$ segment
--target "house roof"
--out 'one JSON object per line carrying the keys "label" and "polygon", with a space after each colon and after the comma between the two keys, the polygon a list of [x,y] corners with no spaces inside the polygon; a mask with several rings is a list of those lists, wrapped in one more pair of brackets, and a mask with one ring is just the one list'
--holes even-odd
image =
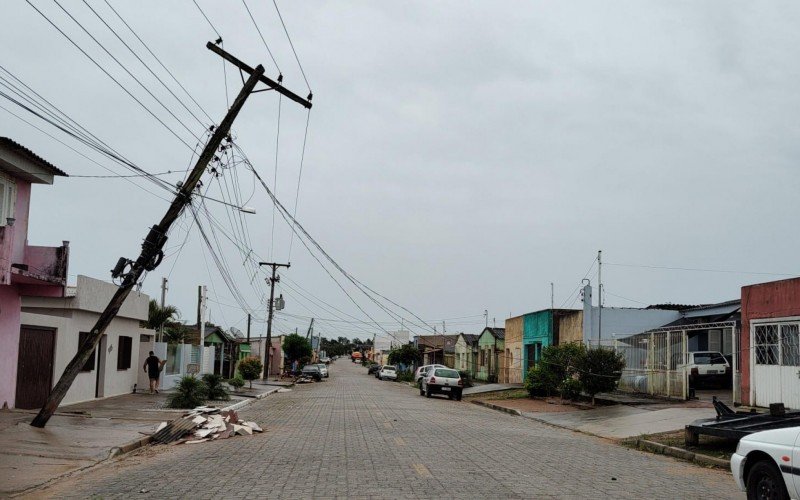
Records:
{"label": "house roof", "polygon": [[10,150],[23,157],[28,161],[45,171],[51,175],[68,176],[65,172],[55,166],[42,158],[29,149],[7,137],[0,137],[0,147]]}
{"label": "house roof", "polygon": [[468,334],[462,333],[461,336],[463,336],[466,343],[473,343],[478,341],[480,335],[476,334]]}
{"label": "house roof", "polygon": [[417,338],[417,345],[429,349],[440,349],[444,346],[445,352],[454,352],[455,344],[460,334],[455,335],[441,335],[419,336]]}
{"label": "house roof", "polygon": [[504,339],[505,337],[505,328],[495,327],[486,327],[483,331],[482,333],[488,330],[496,339]]}

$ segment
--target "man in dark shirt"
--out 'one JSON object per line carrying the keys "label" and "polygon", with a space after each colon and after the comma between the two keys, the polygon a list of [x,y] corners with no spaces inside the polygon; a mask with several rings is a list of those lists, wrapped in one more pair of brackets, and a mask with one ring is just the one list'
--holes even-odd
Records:
{"label": "man in dark shirt", "polygon": [[149,357],[147,357],[143,366],[144,371],[148,373],[150,385],[150,394],[158,393],[160,374],[162,368],[166,361],[162,361],[156,356],[155,356],[153,351],[149,351]]}

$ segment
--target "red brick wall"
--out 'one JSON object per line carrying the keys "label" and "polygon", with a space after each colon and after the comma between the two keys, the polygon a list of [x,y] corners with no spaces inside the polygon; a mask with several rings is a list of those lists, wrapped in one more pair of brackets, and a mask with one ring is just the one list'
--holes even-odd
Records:
{"label": "red brick wall", "polygon": [[741,294],[742,311],[742,326],[740,339],[742,400],[743,404],[750,404],[750,322],[755,319],[776,318],[800,316],[800,278],[790,279],[742,287]]}

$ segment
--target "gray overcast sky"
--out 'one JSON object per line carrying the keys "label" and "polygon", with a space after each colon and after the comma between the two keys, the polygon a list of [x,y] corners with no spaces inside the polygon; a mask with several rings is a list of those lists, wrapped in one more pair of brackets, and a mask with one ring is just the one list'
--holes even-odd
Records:
{"label": "gray overcast sky", "polygon": [[[800,5],[795,2],[636,2],[280,2],[281,10],[315,95],[297,218],[336,260],[361,281],[427,319],[462,318],[448,322],[448,331],[479,332],[485,308],[500,326],[506,317],[549,307],[551,281],[555,283],[555,305],[581,307],[573,292],[601,248],[607,263],[798,274],[799,104]],[[0,64],[150,173],[188,168],[191,153],[22,0],[5,3],[0,22]],[[167,203],[120,179],[57,179],[55,186],[36,186],[32,199],[31,244],[72,243],[70,272],[105,279],[119,256],[135,257],[147,229],[162,215]],[[226,111],[225,85],[221,60],[203,46],[217,37],[191,1],[110,1],[218,123]],[[608,265],[602,269],[609,307],[663,302],[705,303],[738,298],[740,285],[781,278],[767,275],[666,270]],[[169,301],[193,320],[197,285],[209,284],[213,322],[244,329],[244,314],[226,287],[194,227],[176,263],[175,253],[190,223],[187,217],[168,242],[170,256],[145,282],[144,291],[157,298],[161,276],[170,275]],[[296,239],[282,289],[290,315],[347,318],[298,294],[297,289],[366,321]],[[234,126],[237,139],[263,177],[273,182],[279,98],[272,92],[253,95]],[[224,47],[246,61],[263,63],[272,77],[278,73],[240,1],[197,0],[224,38]],[[262,259],[288,260],[290,230],[278,217],[271,246],[272,209],[264,192],[242,166],[235,167],[243,195],[259,213],[246,216],[253,248]],[[293,207],[306,114],[301,106],[283,99],[276,193],[286,206]],[[81,1],[58,0],[198,135],[204,130],[125,49]],[[73,175],[106,172],[0,109],[0,134],[17,140]],[[51,1],[31,0],[192,145],[196,141],[129,78]],[[271,1],[247,1],[290,87],[303,96],[308,93]],[[239,252],[220,235],[225,260],[250,307],[257,308],[265,286],[252,287]],[[172,83],[101,0],[87,0],[168,83]],[[328,322],[317,327],[324,335],[366,336],[377,328]],[[381,322],[391,319],[349,286],[358,303]],[[231,99],[242,83],[237,73],[226,68]],[[231,226],[222,207],[209,202],[209,209],[226,228]],[[308,324],[304,319],[283,317],[278,331]],[[87,152],[122,174],[122,168]]]}

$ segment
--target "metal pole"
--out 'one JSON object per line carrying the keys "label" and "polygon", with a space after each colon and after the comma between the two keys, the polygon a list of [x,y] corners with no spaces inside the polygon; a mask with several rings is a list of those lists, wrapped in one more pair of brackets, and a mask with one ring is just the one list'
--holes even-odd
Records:
{"label": "metal pole", "polygon": [[274,291],[275,285],[280,279],[277,275],[277,268],[282,267],[290,268],[290,263],[284,264],[261,262],[259,262],[259,266],[265,265],[271,267],[270,290],[270,295],[268,307],[267,333],[266,344],[266,348],[264,358],[264,380],[267,381],[269,376],[269,368],[271,353],[271,342],[272,324],[274,309]]}
{"label": "metal pole", "polygon": [[597,260],[598,258],[598,304],[599,308],[598,315],[598,348],[601,344],[602,332],[602,309],[603,305],[602,298],[602,255],[602,250],[599,250]]}

